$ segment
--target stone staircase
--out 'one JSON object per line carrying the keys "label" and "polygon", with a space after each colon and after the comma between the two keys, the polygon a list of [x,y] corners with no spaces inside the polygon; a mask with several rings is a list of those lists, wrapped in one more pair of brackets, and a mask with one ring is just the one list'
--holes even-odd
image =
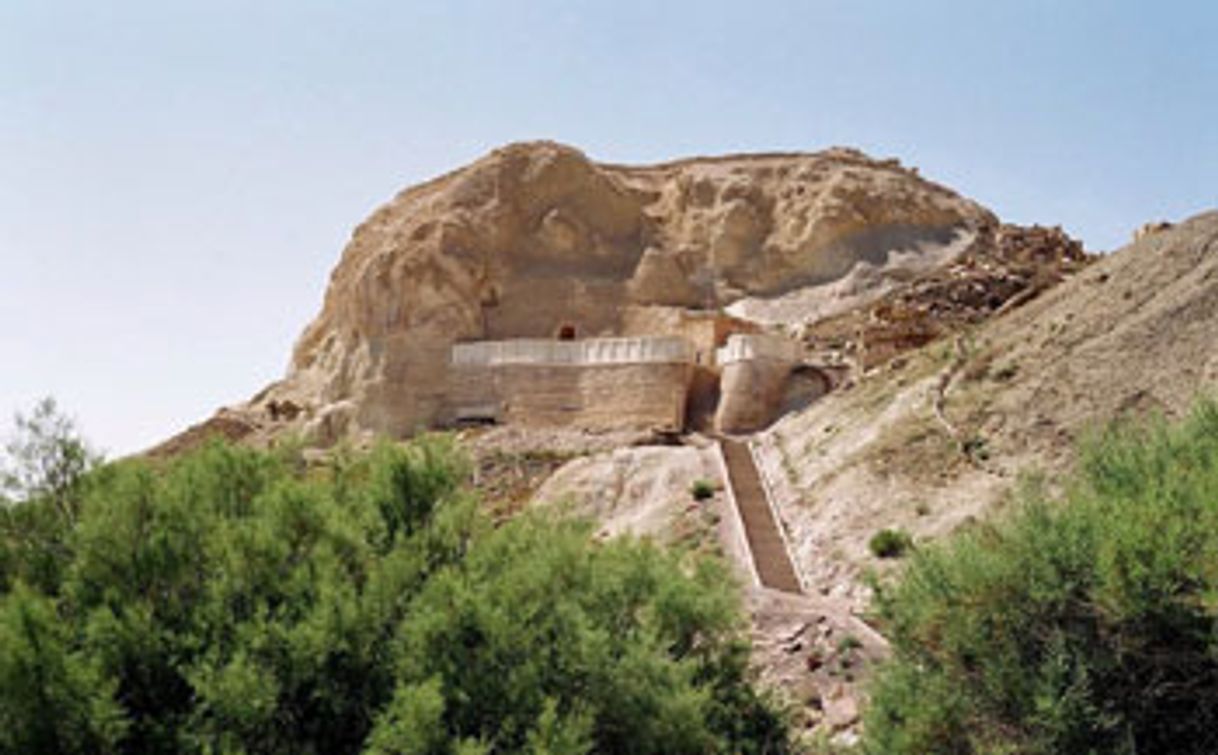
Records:
{"label": "stone staircase", "polygon": [[802,594],[801,584],[793,565],[751,453],[747,443],[723,437],[720,442],[728,474],[728,480],[744,526],[745,534],[758,578],[762,586],[788,593]]}

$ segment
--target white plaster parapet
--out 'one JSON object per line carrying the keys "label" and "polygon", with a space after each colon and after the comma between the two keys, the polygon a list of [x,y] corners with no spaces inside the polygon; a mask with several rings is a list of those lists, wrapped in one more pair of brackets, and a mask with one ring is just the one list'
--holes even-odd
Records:
{"label": "white plaster parapet", "polygon": [[584,365],[650,363],[684,363],[693,361],[693,345],[684,338],[675,336],[658,336],[654,337],[604,338],[564,341],[545,339],[518,339],[499,341],[487,341],[453,344],[451,356],[451,364],[459,366],[488,366],[509,364],[560,365]]}
{"label": "white plaster parapet", "polygon": [[788,362],[797,362],[800,358],[800,346],[794,341],[780,336],[765,334],[734,334],[729,337],[725,346],[716,351],[717,364],[722,365],[740,361],[765,358]]}

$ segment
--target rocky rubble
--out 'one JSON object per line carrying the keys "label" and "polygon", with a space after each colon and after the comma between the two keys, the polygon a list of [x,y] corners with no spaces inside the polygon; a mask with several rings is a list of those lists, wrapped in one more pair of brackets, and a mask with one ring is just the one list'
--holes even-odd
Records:
{"label": "rocky rubble", "polygon": [[1081,243],[1067,235],[1060,227],[1003,225],[983,230],[967,251],[953,262],[898,287],[870,305],[815,323],[803,333],[812,350],[834,354],[833,361],[847,355],[863,371],[882,364],[903,353],[1019,305],[1087,266],[1094,258],[1085,252]]}

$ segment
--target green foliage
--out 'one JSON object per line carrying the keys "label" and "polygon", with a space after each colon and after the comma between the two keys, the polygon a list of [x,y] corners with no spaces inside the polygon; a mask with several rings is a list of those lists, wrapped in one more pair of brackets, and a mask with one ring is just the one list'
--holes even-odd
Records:
{"label": "green foliage", "polygon": [[783,719],[750,686],[734,594],[722,566],[710,561],[690,561],[628,538],[595,545],[587,525],[526,515],[494,528],[463,485],[469,469],[447,438],[427,438],[405,446],[385,444],[366,454],[342,451],[323,467],[307,467],[294,451],[263,452],[216,443],[158,467],[139,460],[114,463],[85,474],[73,485],[74,517],[61,517],[54,490],[45,488],[4,511],[0,565],[0,752],[115,752],[390,753],[782,752],[787,747]]}
{"label": "green foliage", "polygon": [[877,558],[898,558],[906,554],[913,546],[913,539],[906,531],[899,529],[889,529],[885,528],[875,533],[868,542],[869,549]]}
{"label": "green foliage", "polygon": [[[39,402],[29,416],[18,413],[15,417],[15,430],[8,439],[0,456],[0,588],[7,589],[19,578],[45,592],[54,592],[60,581],[60,571],[68,555],[63,539],[75,522],[88,472],[102,461],[80,437],[72,420],[61,413],[53,399],[47,398]],[[38,505],[25,505],[36,500]]]}
{"label": "green foliage", "polygon": [[445,750],[446,734],[444,723],[445,702],[440,678],[433,678],[419,684],[403,684],[397,688],[388,706],[378,717],[367,752],[371,755],[421,755]]}
{"label": "green foliage", "polygon": [[705,479],[699,479],[691,483],[690,490],[691,497],[697,501],[702,501],[710,499],[715,495],[716,487],[714,483]]}
{"label": "green foliage", "polygon": [[1052,502],[1032,486],[1022,492],[1023,507],[1001,526],[973,528],[945,547],[920,550],[899,583],[878,593],[878,607],[895,651],[895,659],[878,678],[866,722],[865,752],[883,753],[1213,753],[1218,746],[1218,405],[1202,402],[1188,420],[1173,428],[1157,422],[1147,429],[1115,428],[1091,440],[1085,447],[1078,475],[1060,501]]}
{"label": "green foliage", "polygon": [[15,590],[6,594],[0,604],[0,751],[17,753],[102,752],[112,750],[125,732],[126,722],[114,697],[115,683],[103,675],[97,660],[71,647],[71,631],[56,614],[54,602],[19,584]]}
{"label": "green foliage", "polygon": [[15,433],[5,444],[5,461],[0,467],[0,494],[17,501],[38,497],[50,499],[62,515],[70,517],[74,514],[73,494],[81,478],[101,461],[101,457],[88,446],[79,435],[72,420],[60,412],[54,399],[48,397],[41,400],[28,416],[18,413],[15,417]]}

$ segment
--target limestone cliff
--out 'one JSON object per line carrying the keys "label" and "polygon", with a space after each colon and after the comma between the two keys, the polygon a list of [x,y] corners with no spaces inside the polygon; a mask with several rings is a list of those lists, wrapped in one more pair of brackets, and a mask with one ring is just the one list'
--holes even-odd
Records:
{"label": "limestone cliff", "polygon": [[812,154],[763,154],[691,159],[645,167],[598,164],[571,147],[542,142],[507,145],[466,167],[404,191],[357,227],[332,276],[321,312],[298,339],[288,375],[244,406],[226,410],[227,420],[246,422],[251,433],[265,435],[303,429],[325,440],[359,430],[403,436],[436,420],[442,402],[450,345],[458,340],[556,336],[563,327],[578,337],[629,333],[629,311],[634,305],[717,308],[747,297],[754,300],[840,279],[860,265],[882,268],[894,252],[927,256],[997,222],[987,210],[891,160],[873,160],[857,151],[839,148]]}

